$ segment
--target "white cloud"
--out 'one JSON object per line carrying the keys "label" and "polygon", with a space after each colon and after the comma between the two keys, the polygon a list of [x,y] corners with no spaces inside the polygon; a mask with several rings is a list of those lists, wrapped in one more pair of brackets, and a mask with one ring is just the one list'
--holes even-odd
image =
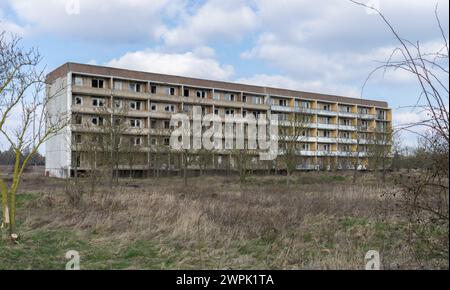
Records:
{"label": "white cloud", "polygon": [[426,114],[422,112],[412,111],[403,112],[399,111],[396,111],[393,115],[393,122],[395,126],[403,126],[412,124],[417,123],[421,121],[426,120],[427,116]]}
{"label": "white cloud", "polygon": [[129,52],[118,58],[110,61],[106,64],[111,66],[136,70],[139,70],[158,73],[178,75],[202,78],[222,80],[229,80],[234,73],[234,68],[230,65],[221,65],[216,59],[209,57],[202,57],[192,52],[180,53],[164,53],[151,50],[145,50],[143,51]]}
{"label": "white cloud", "polygon": [[29,0],[9,0],[9,4],[11,8],[16,14],[20,22],[24,24],[20,27],[31,34],[48,33],[57,35],[61,37],[78,38],[86,40],[123,42],[130,41],[145,41],[154,36],[157,29],[161,24],[161,17],[164,12],[164,9],[169,0],[133,0],[129,1],[121,0],[110,0],[106,1],[98,0],[79,0],[79,14],[68,11],[66,5],[69,0],[65,1],[57,0],[41,0],[37,1]]}
{"label": "white cloud", "polygon": [[344,96],[349,97],[359,97],[360,93],[359,90],[351,86],[342,85],[338,85],[328,84],[321,81],[303,81],[298,79],[294,79],[286,76],[278,75],[273,75],[259,74],[246,78],[241,78],[236,81],[241,83],[257,85],[280,88],[284,88],[289,89],[310,92],[325,93]]}
{"label": "white cloud", "polygon": [[229,0],[225,1],[221,0],[210,0],[189,15],[185,15],[181,20],[179,24],[172,28],[166,27],[160,30],[160,35],[166,45],[178,47],[181,46],[193,46],[204,45],[214,40],[219,41],[240,40],[244,34],[254,29],[257,24],[257,16],[253,9],[248,5],[247,1]]}
{"label": "white cloud", "polygon": [[[5,31],[10,34],[13,34],[21,37],[25,36],[27,30],[13,22],[8,21],[0,20],[0,31]],[[0,15],[1,17],[1,13]]]}

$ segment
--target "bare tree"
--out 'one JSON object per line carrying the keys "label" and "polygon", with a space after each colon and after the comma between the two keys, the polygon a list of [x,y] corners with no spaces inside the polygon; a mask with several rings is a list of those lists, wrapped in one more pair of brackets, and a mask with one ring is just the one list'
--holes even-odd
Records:
{"label": "bare tree", "polygon": [[379,71],[398,70],[405,72],[414,78],[420,89],[417,101],[410,108],[427,113],[427,117],[422,121],[401,126],[397,130],[408,131],[418,134],[422,140],[422,150],[431,164],[428,168],[422,168],[419,174],[400,175],[398,179],[403,199],[403,205],[410,218],[411,240],[416,245],[420,244],[422,249],[426,251],[430,257],[436,257],[448,268],[449,190],[449,108],[448,104],[449,96],[449,71],[448,67],[449,47],[446,34],[438,16],[438,8],[436,4],[435,15],[438,30],[442,37],[442,46],[435,52],[425,52],[419,41],[413,42],[401,37],[391,23],[378,9],[356,1],[349,0],[355,4],[360,5],[377,13],[399,44],[392,52],[389,58],[370,73],[363,87],[375,72]]}
{"label": "bare tree", "polygon": [[240,185],[242,186],[246,181],[250,171],[252,155],[251,156],[251,151],[247,149],[236,149],[231,151],[230,157],[234,162],[234,167],[237,169],[239,176]]}
{"label": "bare tree", "polygon": [[381,172],[381,179],[384,184],[386,180],[386,172],[389,166],[389,161],[392,156],[392,142],[394,135],[391,128],[386,128],[375,128],[375,131],[370,135],[367,154],[371,168],[377,172]]}
{"label": "bare tree", "polygon": [[[34,49],[26,50],[20,47],[20,39],[14,36],[9,36],[2,32],[0,36],[0,132],[13,149],[15,156],[13,171],[13,178],[9,187],[4,180],[0,178],[0,188],[2,192],[2,228],[8,228],[11,239],[15,241],[19,238],[16,229],[16,196],[23,172],[29,160],[36,154],[43,143],[64,128],[68,122],[67,116],[63,114],[49,115],[47,108],[51,105],[57,95],[44,94],[45,78],[43,70],[38,68],[42,59],[38,51]],[[21,124],[15,125],[13,120],[21,119]],[[17,114],[13,119],[12,114]]]}
{"label": "bare tree", "polygon": [[283,153],[282,157],[286,170],[288,179],[287,180],[288,183],[290,178],[289,178],[296,169],[298,161],[301,157],[301,147],[299,151],[299,144],[301,145],[308,137],[309,128],[311,121],[311,117],[303,113],[295,113],[290,116],[288,120],[283,122],[283,127],[280,131],[280,138],[283,143]]}

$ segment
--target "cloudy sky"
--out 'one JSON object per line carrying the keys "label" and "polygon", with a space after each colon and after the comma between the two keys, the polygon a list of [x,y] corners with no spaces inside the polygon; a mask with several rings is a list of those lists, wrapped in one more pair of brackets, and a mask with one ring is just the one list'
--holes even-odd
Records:
{"label": "cloudy sky", "polygon": [[[37,46],[44,57],[43,63],[48,71],[68,61],[98,64],[155,72],[264,85],[356,97],[360,97],[362,84],[371,71],[389,56],[398,43],[378,16],[365,9],[346,0],[309,1],[303,0],[210,0],[197,1],[186,0],[1,0],[0,5],[0,29],[22,36],[24,46]],[[433,14],[437,3],[446,36],[448,37],[449,7],[448,0],[360,0],[379,8],[397,29],[401,36],[415,42],[420,41],[423,47],[432,52],[439,50],[443,43]],[[421,114],[402,107],[414,104],[419,92],[414,80],[404,73],[392,72],[384,75],[380,73],[372,78],[363,93],[364,98],[388,101],[394,112],[394,117],[397,124],[419,120]],[[402,137],[404,144],[413,145],[416,137],[406,134]]]}

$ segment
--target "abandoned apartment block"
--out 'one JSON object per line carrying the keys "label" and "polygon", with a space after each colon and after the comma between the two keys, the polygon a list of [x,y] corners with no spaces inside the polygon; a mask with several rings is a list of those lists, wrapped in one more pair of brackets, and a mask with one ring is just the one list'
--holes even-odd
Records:
{"label": "abandoned apartment block", "polygon": [[[296,170],[343,169],[351,169],[357,157],[362,169],[367,165],[374,132],[386,132],[391,129],[392,112],[386,102],[336,96],[283,89],[167,75],[67,62],[47,75],[47,94],[56,96],[47,110],[54,112],[67,113],[71,116],[70,125],[46,143],[46,175],[63,178],[109,167],[120,176],[150,176],[160,171],[171,173],[178,172],[186,160],[170,148],[169,142],[172,129],[170,125],[171,116],[176,113],[185,113],[192,118],[193,106],[200,106],[202,114],[231,115],[245,116],[250,113],[255,116],[277,114],[279,127],[279,158],[272,161],[259,161],[258,152],[250,152],[249,166],[253,170],[283,170],[282,157],[288,145],[294,142],[296,151],[295,158]],[[189,170],[209,170],[213,171],[234,170],[237,166],[235,158],[230,150],[215,150],[211,152],[190,153]],[[294,122],[299,115],[303,119],[301,133],[295,133]],[[390,146],[389,140],[377,146]],[[114,166],[111,165],[111,156],[114,156]],[[294,134],[296,138],[288,138]]]}

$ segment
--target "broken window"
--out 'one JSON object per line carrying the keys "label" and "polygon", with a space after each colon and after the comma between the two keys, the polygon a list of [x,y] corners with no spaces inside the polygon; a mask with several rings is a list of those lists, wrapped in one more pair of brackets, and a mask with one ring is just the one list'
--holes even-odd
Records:
{"label": "broken window", "polygon": [[328,104],[323,104],[322,109],[328,111],[332,110],[331,109],[331,106]]}
{"label": "broken window", "polygon": [[130,126],[133,128],[139,128],[141,127],[141,123],[139,119],[131,119],[130,122]]}
{"label": "broken window", "polygon": [[195,93],[197,93],[197,97],[200,98],[205,98],[206,96],[206,92],[202,90],[199,90]]}
{"label": "broken window", "polygon": [[94,117],[91,119],[91,123],[94,125],[99,126],[103,125],[103,117]]}
{"label": "broken window", "polygon": [[164,122],[164,129],[169,129],[170,127],[170,121],[166,120]]}
{"label": "broken window", "polygon": [[80,96],[75,96],[74,99],[74,104],[77,105],[82,105],[83,103],[83,98]]}
{"label": "broken window", "polygon": [[235,99],[235,95],[233,94],[226,94],[225,96],[225,100],[228,101],[234,101]]}
{"label": "broken window", "polygon": [[166,105],[165,107],[165,111],[168,112],[175,112],[175,106],[173,105]]}
{"label": "broken window", "polygon": [[104,81],[100,79],[92,79],[92,87],[95,88],[103,88],[104,86]]}
{"label": "broken window", "polygon": [[282,106],[286,107],[287,105],[287,100],[281,99],[279,101],[279,105]]}
{"label": "broken window", "polygon": [[141,137],[134,137],[133,140],[133,145],[136,146],[140,146],[142,142]]}
{"label": "broken window", "polygon": [[99,98],[93,98],[92,101],[92,106],[97,107],[103,107],[104,105],[104,100]]}
{"label": "broken window", "polygon": [[81,157],[82,156],[78,155],[76,157],[76,166],[77,168],[81,167]]}
{"label": "broken window", "polygon": [[129,105],[132,111],[133,110],[140,110],[141,108],[141,102],[139,101],[130,101]]}
{"label": "broken window", "polygon": [[75,136],[75,140],[76,144],[81,144],[82,142],[82,135],[80,134],[76,134]]}
{"label": "broken window", "polygon": [[80,115],[76,115],[75,118],[75,124],[79,125],[82,124],[82,116]]}
{"label": "broken window", "polygon": [[230,116],[234,116],[235,111],[233,110],[235,109],[226,109],[225,111],[225,115]]}
{"label": "broken window", "polygon": [[151,94],[156,94],[156,89],[157,89],[156,85],[151,85],[150,90],[151,88]]}
{"label": "broken window", "polygon": [[183,97],[189,97],[189,89],[184,89],[183,95],[185,96]]}
{"label": "broken window", "polygon": [[122,101],[120,100],[114,100],[114,104],[115,108],[122,108]]}
{"label": "broken window", "polygon": [[140,92],[141,90],[141,85],[137,83],[130,83],[129,86],[129,90],[133,92]]}

